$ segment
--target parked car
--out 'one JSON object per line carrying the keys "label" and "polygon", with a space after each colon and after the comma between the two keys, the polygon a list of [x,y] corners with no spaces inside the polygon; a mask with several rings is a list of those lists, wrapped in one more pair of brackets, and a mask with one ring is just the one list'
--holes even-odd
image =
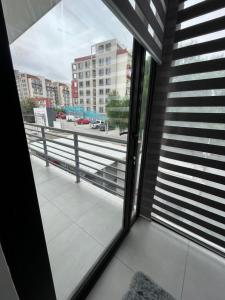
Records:
{"label": "parked car", "polygon": [[62,112],[57,112],[56,114],[56,118],[62,119],[66,119],[66,114]]}
{"label": "parked car", "polygon": [[75,119],[74,115],[70,115],[70,114],[66,116],[67,121],[75,121]]}
{"label": "parked car", "polygon": [[76,121],[75,122],[80,125],[81,124],[88,124],[91,122],[89,120],[84,118],[81,118]]}
{"label": "parked car", "polygon": [[108,126],[107,128],[107,124],[103,123],[105,124],[100,124],[99,126],[99,130],[102,131],[106,131],[107,129],[109,130],[113,130],[116,128],[113,126],[108,124]]}
{"label": "parked car", "polygon": [[91,125],[90,125],[92,129],[98,129],[101,124],[104,124],[104,121],[98,120],[91,122]]}

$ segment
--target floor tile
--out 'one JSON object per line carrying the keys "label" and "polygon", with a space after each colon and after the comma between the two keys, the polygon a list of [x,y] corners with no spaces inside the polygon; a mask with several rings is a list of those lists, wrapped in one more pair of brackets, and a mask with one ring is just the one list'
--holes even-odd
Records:
{"label": "floor tile", "polygon": [[119,231],[122,227],[122,210],[117,209],[113,207],[111,207],[106,203],[105,205],[101,204],[95,206],[81,217],[78,221],[77,224],[80,226],[91,235],[96,238],[97,241],[103,245],[108,246],[108,245]]}
{"label": "floor tile", "polygon": [[131,280],[134,273],[117,259],[115,257],[104,272],[87,298],[87,300],[116,300],[114,299],[122,300],[122,298],[125,294],[128,291]]}
{"label": "floor tile", "polygon": [[57,197],[52,200],[57,207],[66,215],[70,217],[74,222],[78,222],[79,218],[81,217],[90,210],[94,209],[95,203],[83,198],[77,197],[77,195],[71,196],[69,197],[63,194],[58,197]]}
{"label": "floor tile", "polygon": [[201,247],[192,243],[191,244],[188,256],[184,284],[182,300],[188,300],[192,299],[197,300],[225,300],[225,259],[224,259]]}
{"label": "floor tile", "polygon": [[175,239],[174,234],[170,234],[170,231],[161,230],[160,226],[156,225],[152,222],[149,222],[143,219],[136,222],[128,236],[123,243],[116,255],[121,261],[135,271],[141,271],[154,280],[177,299],[180,299],[182,291],[182,287],[187,253],[188,248],[188,244],[186,240]]}
{"label": "floor tile", "polygon": [[103,249],[97,242],[81,229],[77,225],[73,224],[64,231],[49,243],[48,248],[49,256],[55,285],[57,294],[61,294],[63,297],[63,299],[67,299],[72,291],[77,285],[85,274],[96,261],[100,254],[102,253]]}
{"label": "floor tile", "polygon": [[47,202],[42,206],[40,206],[41,215],[46,241],[48,243],[58,235],[63,232],[66,228],[72,224],[72,221],[66,216],[57,208],[52,204],[48,202]]}

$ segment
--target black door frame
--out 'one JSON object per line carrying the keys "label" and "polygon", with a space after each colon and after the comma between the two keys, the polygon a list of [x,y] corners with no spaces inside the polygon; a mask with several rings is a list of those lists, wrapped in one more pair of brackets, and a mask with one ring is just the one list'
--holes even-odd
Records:
{"label": "black door frame", "polygon": [[[17,140],[13,139],[7,131],[4,138],[7,142],[6,157],[10,157],[10,162],[7,164],[5,172],[9,174],[7,177],[7,183],[11,182],[12,186],[10,191],[6,188],[7,201],[3,202],[0,219],[1,219],[0,238],[2,246],[18,295],[21,300],[55,300],[56,298],[44,234],[32,170],[20,106],[6,29],[3,12],[1,3],[0,8],[0,23],[1,71],[4,75],[3,84],[8,96],[6,100],[14,105],[10,109],[10,114],[15,121]],[[135,157],[137,149],[137,144],[138,134],[137,129],[138,123],[138,106],[141,100],[145,61],[145,49],[134,39],[132,66],[131,95],[129,118],[127,162],[126,167],[126,178],[124,208],[123,226],[120,231],[103,253],[96,263],[87,274],[71,296],[71,299],[85,299],[88,294],[106,267],[128,233],[133,223],[131,219],[133,204],[133,198],[135,174]],[[12,191],[16,191],[20,199],[13,198]],[[140,215],[136,214],[135,221]],[[15,147],[16,142],[16,153],[13,151]],[[22,176],[23,181],[18,180]],[[137,201],[140,202],[140,196]]]}

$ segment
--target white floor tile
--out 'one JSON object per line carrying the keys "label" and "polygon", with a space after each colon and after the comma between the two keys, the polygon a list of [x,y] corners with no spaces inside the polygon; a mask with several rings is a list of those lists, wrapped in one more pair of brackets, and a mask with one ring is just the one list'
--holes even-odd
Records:
{"label": "white floor tile", "polygon": [[139,220],[133,227],[130,233],[118,251],[116,255],[121,261],[135,271],[140,271],[144,273],[155,281],[168,292],[172,294],[176,299],[180,299],[181,295],[185,266],[188,244],[186,240],[175,239],[174,234],[170,234],[170,230],[161,230],[159,225],[143,220]]}
{"label": "white floor tile", "polygon": [[106,269],[97,283],[89,295],[88,294],[87,300],[113,300],[117,299],[122,300],[122,298],[125,294],[128,291],[131,280],[134,273],[117,259],[115,258],[114,258]]}
{"label": "white floor tile", "polygon": [[224,259],[201,247],[191,243],[191,245],[188,256],[184,284],[182,300],[188,300],[192,299],[197,300],[225,300],[225,259]]}

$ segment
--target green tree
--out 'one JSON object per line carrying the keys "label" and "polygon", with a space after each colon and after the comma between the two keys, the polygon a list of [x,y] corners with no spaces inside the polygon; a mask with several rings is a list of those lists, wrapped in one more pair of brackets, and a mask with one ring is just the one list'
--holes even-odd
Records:
{"label": "green tree", "polygon": [[54,108],[54,110],[57,114],[57,112],[61,112],[66,113],[65,109],[63,108]]}
{"label": "green tree", "polygon": [[33,108],[37,107],[37,106],[34,100],[30,98],[25,98],[27,99],[23,99],[20,103],[22,114],[25,121],[28,122],[32,123],[35,122],[34,119],[34,113]]}
{"label": "green tree", "polygon": [[107,103],[106,108],[107,116],[109,121],[109,125],[119,128],[120,131],[124,131],[122,130],[128,129],[129,107],[129,99],[127,98],[121,98],[117,92],[113,91],[114,92],[110,93],[107,99]]}

